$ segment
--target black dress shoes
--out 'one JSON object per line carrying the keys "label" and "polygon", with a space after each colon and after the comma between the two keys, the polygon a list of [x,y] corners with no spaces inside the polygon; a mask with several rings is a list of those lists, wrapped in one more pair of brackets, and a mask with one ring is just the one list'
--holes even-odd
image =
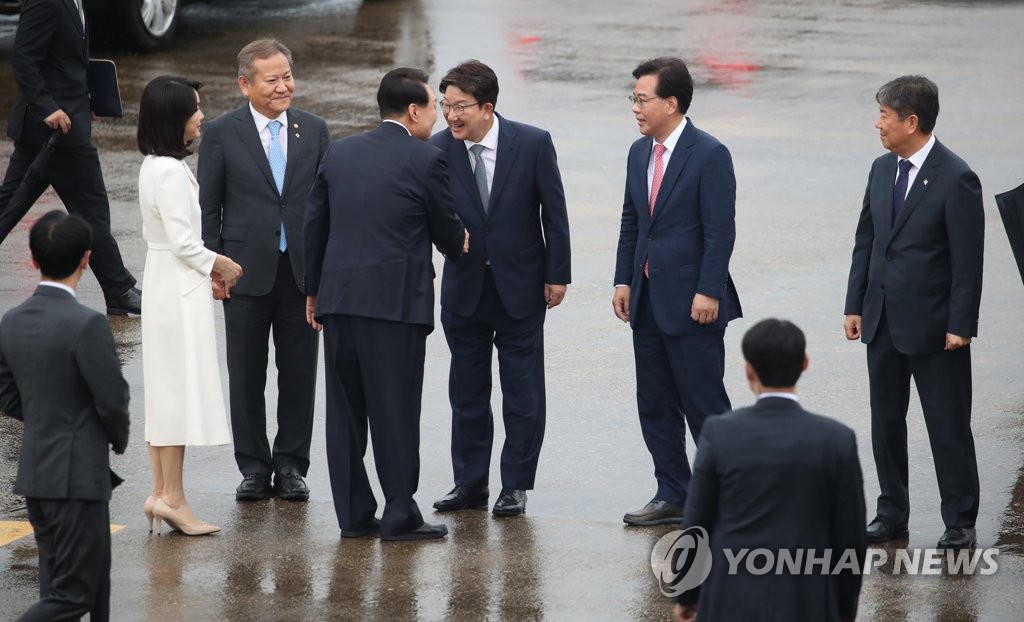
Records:
{"label": "black dress shoes", "polygon": [[866,544],[875,544],[905,538],[909,535],[907,525],[897,525],[887,520],[877,517],[866,527]]}
{"label": "black dress shoes", "polygon": [[407,541],[436,539],[444,537],[448,534],[448,528],[443,524],[435,524],[423,523],[420,527],[412,531],[395,534],[381,534],[381,539],[387,541]]}
{"label": "black dress shoes", "polygon": [[489,490],[487,486],[471,487],[457,485],[444,497],[434,502],[433,506],[436,510],[441,512],[461,510],[471,508],[485,508],[487,504],[489,495]]}
{"label": "black dress shoes", "polygon": [[496,516],[513,516],[525,514],[527,495],[525,490],[506,488],[502,488],[500,494],[491,512]]}
{"label": "black dress shoes", "polygon": [[677,506],[661,500],[653,499],[641,509],[624,514],[623,521],[627,524],[633,526],[651,526],[665,524],[680,524],[683,517],[683,510]]}
{"label": "black dress shoes", "polygon": [[274,480],[273,490],[282,500],[291,501],[307,501],[309,497],[309,490],[302,476],[295,472],[288,472],[286,473],[276,473]]}
{"label": "black dress shoes", "polygon": [[369,524],[363,526],[350,529],[341,529],[341,537],[346,538],[360,538],[379,533],[380,527],[380,520],[374,517]]}
{"label": "black dress shoes", "polygon": [[236,489],[236,500],[247,501],[253,501],[265,499],[272,494],[271,481],[270,474],[250,473],[252,474],[245,474],[243,480]]}
{"label": "black dress shoes", "polygon": [[112,298],[105,298],[107,315],[129,315],[127,314],[141,315],[141,306],[142,294],[141,290],[135,287],[131,287],[120,295]]}
{"label": "black dress shoes", "polygon": [[973,528],[959,528],[955,527],[946,529],[944,533],[937,543],[937,549],[968,549],[973,548],[976,544],[976,530]]}

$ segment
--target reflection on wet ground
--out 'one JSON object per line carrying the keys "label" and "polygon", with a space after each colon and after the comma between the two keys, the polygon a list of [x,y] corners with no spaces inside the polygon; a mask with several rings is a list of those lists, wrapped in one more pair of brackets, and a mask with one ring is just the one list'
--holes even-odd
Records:
{"label": "reflection on wet ground", "polygon": [[[446,542],[410,544],[339,540],[323,449],[323,382],[319,386],[308,504],[234,502],[236,476],[230,447],[189,449],[185,480],[194,508],[225,530],[212,538],[147,535],[140,505],[148,492],[138,318],[111,318],[134,406],[132,447],[113,466],[128,480],[111,501],[112,520],[127,527],[114,536],[113,616],[125,620],[508,619],[666,619],[670,608],[648,566],[651,547],[669,528],[624,530],[619,517],[652,495],[650,465],[635,418],[632,354],[628,330],[611,317],[609,302],[626,152],[638,133],[627,103],[633,66],[649,57],[671,53],[688,59],[697,84],[690,119],[730,146],[738,176],[738,238],[731,269],[748,316],[729,327],[726,380],[734,405],[749,402],[737,341],[749,324],[765,316],[789,317],[808,333],[812,365],[800,386],[806,407],[835,417],[857,430],[869,507],[877,492],[871,456],[863,347],[841,338],[841,314],[852,235],[870,160],[880,153],[874,122],[874,89],[897,73],[922,72],[939,83],[943,99],[937,134],[979,172],[987,199],[986,271],[980,336],[974,346],[974,427],[983,483],[978,544],[1002,550],[994,576],[911,576],[883,567],[864,579],[861,620],[1020,620],[1019,587],[1024,576],[1024,399],[1020,352],[1024,295],[991,195],[1020,184],[1019,148],[1006,129],[1018,127],[1024,43],[1008,25],[1024,23],[1024,2],[817,2],[809,0],[650,1],[642,6],[608,1],[330,0],[222,0],[185,7],[180,35],[170,50],[149,57],[114,54],[127,116],[94,126],[112,206],[113,227],[130,270],[141,277],[145,253],[137,209],[134,128],[139,93],[147,80],[164,73],[183,74],[202,82],[203,112],[211,119],[243,103],[235,83],[234,54],[250,39],[267,34],[284,40],[295,53],[296,106],[325,117],[335,138],[371,128],[378,123],[374,95],[381,74],[398,64],[425,67],[435,83],[446,68],[473,56],[495,67],[501,82],[500,113],[551,130],[559,156],[573,226],[574,278],[565,304],[548,314],[546,335],[549,421],[538,481],[525,518],[498,521],[485,512],[429,516],[450,526]],[[427,342],[419,504],[425,508],[450,488],[447,350],[437,332]],[[931,454],[915,397],[908,420],[914,512],[905,548],[931,548],[942,531]],[[35,546],[25,537],[0,549],[0,619],[16,616],[37,597]],[[0,249],[0,310],[24,300],[35,286],[25,240],[30,221],[60,202],[48,193]],[[23,502],[10,494],[18,452],[18,422],[0,418],[0,519],[24,520]],[[8,110],[15,94],[8,61],[15,19],[0,16],[0,110]],[[86,277],[78,291],[83,304],[103,308],[96,280]],[[12,148],[0,140],[0,166]],[[271,373],[267,399],[277,400]]]}

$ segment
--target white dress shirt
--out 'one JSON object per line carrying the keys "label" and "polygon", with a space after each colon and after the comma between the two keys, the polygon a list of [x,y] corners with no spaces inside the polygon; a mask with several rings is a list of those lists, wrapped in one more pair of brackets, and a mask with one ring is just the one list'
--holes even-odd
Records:
{"label": "white dress shirt", "polygon": [[[920,169],[934,145],[936,140],[933,133],[925,145],[918,152],[905,159],[910,161],[912,165],[908,174],[907,194],[912,186]],[[896,174],[894,178],[894,186],[898,177],[899,170],[897,166]]]}
{"label": "white dress shirt", "polygon": [[287,137],[289,129],[287,115],[287,111],[282,112],[279,116],[273,119],[266,117],[257,111],[250,102],[249,106],[255,123],[256,128],[259,133],[264,151],[269,157],[269,147],[271,139],[271,134],[268,126],[271,121],[276,120],[282,123],[279,141],[287,163],[288,145],[288,141]]}
{"label": "white dress shirt", "polygon": [[495,114],[492,126],[487,133],[478,144],[468,140],[464,141],[469,156],[471,167],[474,173],[476,164],[475,158],[469,150],[474,145],[479,144],[485,146],[480,155],[485,164],[488,192],[492,189],[494,173],[496,165],[496,151],[498,143],[499,129],[499,120]]}

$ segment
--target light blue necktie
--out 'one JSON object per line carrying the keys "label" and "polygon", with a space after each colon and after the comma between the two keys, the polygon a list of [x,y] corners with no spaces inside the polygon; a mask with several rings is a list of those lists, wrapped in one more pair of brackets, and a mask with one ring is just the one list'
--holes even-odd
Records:
{"label": "light blue necktie", "polygon": [[[270,132],[271,137],[268,150],[268,156],[270,168],[278,190],[279,194],[283,196],[283,187],[286,164],[285,156],[280,141],[281,122],[277,120],[273,120],[267,126]],[[282,253],[286,251],[287,245],[284,223],[282,221],[279,249]]]}

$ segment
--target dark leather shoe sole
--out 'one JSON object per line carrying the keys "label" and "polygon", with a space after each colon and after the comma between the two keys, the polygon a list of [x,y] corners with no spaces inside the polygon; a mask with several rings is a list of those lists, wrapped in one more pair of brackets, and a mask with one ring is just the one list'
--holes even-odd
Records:
{"label": "dark leather shoe sole", "polygon": [[446,512],[457,511],[467,509],[486,509],[488,504],[488,497],[483,497],[461,502],[450,501],[452,502],[437,501],[432,506],[439,512]]}
{"label": "dark leather shoe sole", "polygon": [[936,546],[937,549],[948,549],[952,550],[969,549],[976,547],[976,535],[972,534],[957,535],[956,537],[947,538],[945,533],[939,540]]}
{"label": "dark leather shoe sole", "polygon": [[653,526],[671,524],[679,525],[682,521],[682,516],[670,516],[668,517],[661,517],[646,519],[628,517],[624,517],[623,521],[626,525],[633,526]]}
{"label": "dark leather shoe sole", "polygon": [[492,510],[492,514],[496,516],[503,517],[517,516],[525,514],[525,503],[524,505],[512,507],[494,507]]}
{"label": "dark leather shoe sole", "polygon": [[271,491],[268,489],[263,491],[258,491],[236,492],[236,500],[241,501],[257,501],[266,499],[271,496]]}
{"label": "dark leather shoe sole", "polygon": [[282,500],[294,502],[306,502],[309,498],[309,492],[284,492],[276,491],[277,496]]}
{"label": "dark leather shoe sole", "polygon": [[348,530],[342,529],[340,533],[342,538],[360,538],[376,534],[378,534],[380,529],[380,522],[378,519],[374,519],[372,524],[361,528],[351,529]]}
{"label": "dark leather shoe sole", "polygon": [[444,538],[448,533],[448,528],[444,525],[429,525],[425,524],[414,531],[396,534],[381,534],[381,540],[388,541],[413,541]]}

